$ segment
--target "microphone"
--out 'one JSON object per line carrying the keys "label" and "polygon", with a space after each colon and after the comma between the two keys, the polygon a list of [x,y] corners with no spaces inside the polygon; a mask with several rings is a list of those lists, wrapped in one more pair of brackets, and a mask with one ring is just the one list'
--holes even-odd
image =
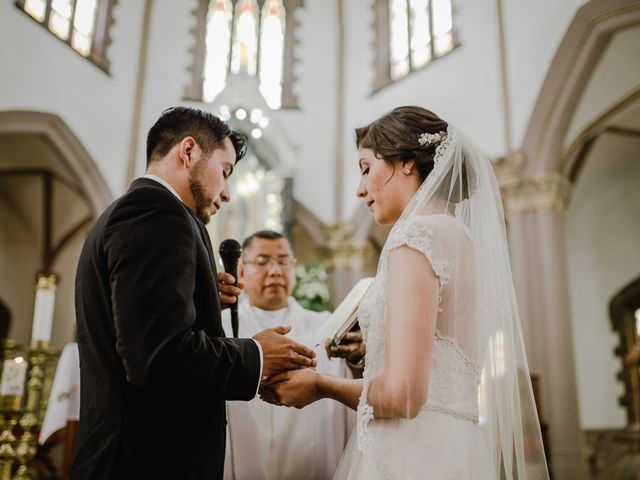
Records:
{"label": "microphone", "polygon": [[[235,286],[238,286],[238,273],[237,275],[238,264],[241,254],[241,245],[235,239],[227,239],[220,243],[219,253],[223,263],[225,271],[230,274],[235,278]],[[231,323],[234,338],[238,338],[238,300],[236,302],[230,305]]]}

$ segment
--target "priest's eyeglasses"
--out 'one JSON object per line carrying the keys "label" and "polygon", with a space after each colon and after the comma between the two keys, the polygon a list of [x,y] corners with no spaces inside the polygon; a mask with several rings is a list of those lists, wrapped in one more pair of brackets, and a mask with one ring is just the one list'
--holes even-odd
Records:
{"label": "priest's eyeglasses", "polygon": [[244,264],[253,264],[255,268],[262,269],[268,269],[273,265],[277,265],[283,269],[293,268],[297,263],[297,259],[290,257],[279,257],[275,258],[264,256],[259,255],[253,260],[247,261],[243,261]]}

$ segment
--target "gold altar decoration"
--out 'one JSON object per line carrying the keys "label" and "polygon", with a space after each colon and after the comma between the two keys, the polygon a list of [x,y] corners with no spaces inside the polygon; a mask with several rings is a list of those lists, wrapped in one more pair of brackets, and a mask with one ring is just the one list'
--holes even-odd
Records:
{"label": "gold altar decoration", "polygon": [[7,340],[3,346],[0,382],[0,480],[34,480],[33,461],[37,451],[37,439],[42,425],[55,372],[55,366],[60,353],[48,347],[48,342],[39,341],[30,346],[17,345],[13,340]]}
{"label": "gold altar decoration", "polygon": [[366,263],[367,257],[371,252],[371,247],[368,241],[355,240],[352,238],[355,232],[355,226],[350,223],[340,223],[338,224],[332,224],[325,227],[325,232],[327,239],[326,246],[319,249],[320,256],[325,266],[329,269],[359,270]]}

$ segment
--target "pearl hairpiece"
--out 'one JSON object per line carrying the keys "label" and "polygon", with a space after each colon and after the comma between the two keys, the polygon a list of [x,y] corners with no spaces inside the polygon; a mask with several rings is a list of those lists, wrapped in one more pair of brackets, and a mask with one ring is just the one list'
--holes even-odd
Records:
{"label": "pearl hairpiece", "polygon": [[443,131],[433,134],[427,133],[423,133],[418,137],[418,141],[420,145],[430,145],[438,143],[442,141],[447,135],[447,133]]}

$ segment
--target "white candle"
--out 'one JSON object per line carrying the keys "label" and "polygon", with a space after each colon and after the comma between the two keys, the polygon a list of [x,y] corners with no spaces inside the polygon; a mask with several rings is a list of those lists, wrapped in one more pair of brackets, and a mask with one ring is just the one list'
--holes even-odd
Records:
{"label": "white candle", "polygon": [[49,343],[51,336],[52,324],[55,304],[56,286],[57,275],[38,275],[38,284],[37,282],[33,323],[31,340],[32,346],[40,342]]}
{"label": "white candle", "polygon": [[28,365],[23,357],[15,357],[17,358],[4,360],[4,364],[0,384],[0,395],[4,396],[8,395],[19,396],[19,397],[23,396],[26,373]]}

